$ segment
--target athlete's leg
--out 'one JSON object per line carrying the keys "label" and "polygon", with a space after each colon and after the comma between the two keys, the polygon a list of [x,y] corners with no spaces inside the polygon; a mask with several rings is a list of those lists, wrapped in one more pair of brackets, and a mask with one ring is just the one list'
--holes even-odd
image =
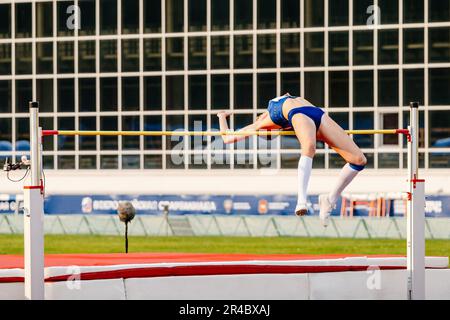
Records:
{"label": "athlete's leg", "polygon": [[292,117],[292,126],[301,145],[301,156],[298,165],[298,196],[297,205],[295,211],[296,215],[305,215],[307,212],[307,188],[308,186],[312,168],[312,163],[316,150],[316,128],[312,119],[302,114],[297,114]]}
{"label": "athlete's leg", "polygon": [[332,119],[328,115],[324,114],[322,118],[321,124],[318,133],[318,138],[326,143],[338,153],[349,163],[357,165],[364,166],[367,161],[363,153],[360,149],[344,130]]}
{"label": "athlete's leg", "polygon": [[319,131],[319,137],[344,158],[347,162],[340,172],[337,183],[328,195],[321,195],[319,199],[321,213],[320,214],[323,219],[327,220],[332,209],[343,191],[364,167],[367,161],[364,155],[360,149],[341,127],[333,120],[329,116],[325,115],[322,118],[322,122]]}

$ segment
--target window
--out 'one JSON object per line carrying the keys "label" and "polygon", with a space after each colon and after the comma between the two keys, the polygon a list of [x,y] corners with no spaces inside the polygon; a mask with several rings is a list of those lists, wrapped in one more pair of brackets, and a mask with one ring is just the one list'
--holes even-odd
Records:
{"label": "window", "polygon": [[448,1],[436,0],[428,0],[429,6],[429,22],[449,21],[450,19],[450,2]]}
{"label": "window", "polygon": [[229,0],[211,0],[211,28],[213,31],[222,30],[229,30],[229,24],[230,16],[229,18],[230,10],[230,5]]}
{"label": "window", "polygon": [[379,44],[378,50],[378,54],[379,64],[398,64],[398,30],[380,30],[378,34]]}
{"label": "window", "polygon": [[424,21],[424,0],[403,0],[403,19],[404,23],[418,23],[416,22],[423,23]]}
{"label": "window", "polygon": [[211,69],[228,69],[229,67],[230,52],[229,45],[229,36],[216,36],[211,38]]}
{"label": "window", "polygon": [[166,32],[183,32],[184,26],[184,0],[166,0]]}
{"label": "window", "polygon": [[144,58],[143,56],[144,64],[144,71],[157,71],[162,69],[161,46],[161,39],[144,39]]}
{"label": "window", "polygon": [[223,75],[219,74],[220,75],[211,75],[211,109],[226,109],[230,107],[229,90],[230,92],[230,80],[228,74]]}
{"label": "window", "polygon": [[74,83],[74,79],[58,79],[57,82],[58,91],[57,92],[57,108],[58,112],[75,112],[75,96]]}
{"label": "window", "polygon": [[374,102],[374,91],[373,87],[374,83],[374,72],[371,70],[364,70],[360,71],[353,71],[353,105],[356,107],[368,107],[373,106]]}
{"label": "window", "polygon": [[52,2],[37,2],[36,5],[36,31],[37,37],[53,37],[53,6]]}
{"label": "window", "polygon": [[140,21],[139,12],[139,0],[122,0],[122,34],[134,34],[139,32],[139,19]]}
{"label": "window", "polygon": [[[116,116],[101,116],[100,119],[100,130],[105,131],[113,131],[118,130],[118,120]],[[103,150],[117,150],[118,148],[118,137],[114,136],[101,136],[100,139],[100,148]]]}
{"label": "window", "polygon": [[386,0],[378,0],[378,5],[380,9],[380,13],[381,23],[384,24],[397,24],[399,20],[399,14],[398,1]]}
{"label": "window", "polygon": [[378,168],[398,169],[399,167],[399,154],[397,153],[379,153],[378,156]]}
{"label": "window", "polygon": [[12,112],[12,85],[11,80],[0,80],[0,113],[8,113]]}
{"label": "window", "polygon": [[349,105],[349,71],[329,71],[329,107],[342,107],[347,108]]}
{"label": "window", "polygon": [[166,106],[167,110],[184,110],[184,76],[166,76]]}
{"label": "window", "polygon": [[161,0],[143,0],[144,10],[144,33],[157,33],[161,32]]}
{"label": "window", "polygon": [[189,11],[188,23],[189,27],[189,31],[205,31],[206,29],[206,18],[207,14],[206,9],[206,0],[189,0],[188,3]]}
{"label": "window", "polygon": [[117,78],[100,78],[100,111],[117,111]]}
{"label": "window", "polygon": [[206,37],[190,37],[188,41],[189,47],[189,61],[188,59],[189,70],[202,70],[206,69]]}
{"label": "window", "polygon": [[404,46],[403,63],[424,63],[424,29],[404,29],[403,32],[404,32],[403,36],[404,40]]}
{"label": "window", "polygon": [[[162,129],[162,116],[158,115],[151,115],[149,116],[144,116],[144,126],[143,130],[150,131],[161,131]],[[145,136],[144,139],[144,149],[147,150],[161,150],[162,148],[162,141],[163,137],[151,136]]]}
{"label": "window", "polygon": [[324,0],[304,0],[304,7],[305,27],[319,27],[324,26]]}
{"label": "window", "polygon": [[100,34],[104,35],[111,34],[117,34],[117,0],[100,0]]}
{"label": "window", "polygon": [[430,141],[429,143],[431,148],[436,147],[434,148],[442,147],[440,148],[447,147],[448,149],[448,141],[450,137],[449,111],[429,111],[429,133]]}
{"label": "window", "polygon": [[32,33],[32,27],[31,23],[32,19],[32,11],[31,13],[32,8],[31,3],[15,3],[15,34],[16,38],[28,38],[32,36],[31,31]]}
{"label": "window", "polygon": [[135,72],[139,71],[139,57],[140,53],[139,46],[139,39],[122,39],[122,72]]}
{"label": "window", "polygon": [[[49,130],[53,130],[54,128],[54,118],[52,117],[40,117],[39,122],[39,123],[41,127]],[[54,139],[50,139],[46,138],[48,139],[43,139],[43,150],[46,151],[53,151],[54,149]]]}
{"label": "window", "polygon": [[31,43],[16,43],[15,46],[15,53],[16,51],[15,60],[15,68],[16,74],[31,74],[32,72],[32,47]]}
{"label": "window", "polygon": [[163,165],[163,162],[162,155],[144,155],[144,169],[162,169]]}
{"label": "window", "polygon": [[257,76],[257,107],[262,109],[266,108],[269,100],[277,96],[276,83],[277,85],[276,77],[276,73],[259,73]]}
{"label": "window", "polygon": [[329,32],[329,62],[330,66],[337,66],[348,65],[349,63],[348,57],[349,49],[348,44],[349,46],[349,37],[348,32]]}
{"label": "window", "polygon": [[79,41],[78,46],[78,68],[80,73],[96,73],[96,41]]}
{"label": "window", "polygon": [[[141,130],[140,125],[140,117],[136,115],[132,115],[134,116],[122,116],[122,130],[127,131],[139,131]],[[140,148],[140,137],[138,136],[123,136],[122,139],[122,149],[125,150],[139,150]]]}
{"label": "window", "polygon": [[57,157],[58,169],[61,170],[71,170],[75,169],[75,158],[74,156],[66,155],[62,155],[64,156],[59,156]]}
{"label": "window", "polygon": [[188,77],[189,91],[189,110],[199,110],[206,109],[206,87],[207,89],[206,82],[206,76],[202,75],[191,75]]}
{"label": "window", "polygon": [[281,27],[284,28],[296,28],[300,27],[300,1],[296,0],[281,0]]}
{"label": "window", "polygon": [[280,94],[290,93],[292,95],[299,96],[301,95],[300,88],[300,73],[296,72],[287,72],[281,74],[281,90]]}
{"label": "window", "polygon": [[40,104],[40,111],[43,112],[52,112],[54,111],[53,102],[53,79],[37,79],[36,82],[36,97]]}
{"label": "window", "polygon": [[103,72],[117,72],[117,40],[101,40],[100,43],[100,71]]}
{"label": "window", "polygon": [[79,158],[79,169],[96,169],[97,167],[97,159],[96,155],[80,155]]}
{"label": "window", "polygon": [[166,38],[166,70],[184,70],[184,38]]}
{"label": "window", "polygon": [[[79,136],[79,146],[80,150],[96,150],[97,143],[96,142],[96,137],[94,136]],[[79,130],[81,130],[92,131],[97,129],[96,122],[96,118],[94,117],[79,117]],[[89,162],[92,164],[91,160]]]}
{"label": "window", "polygon": [[160,75],[155,77],[144,77],[144,110],[162,110],[162,87],[161,80],[162,82]]}
{"label": "window", "polygon": [[349,0],[331,0],[333,1],[329,1],[329,6],[328,10],[329,14],[329,26],[345,26],[349,24],[349,18],[348,14],[349,10]]}
{"label": "window", "polygon": [[305,72],[305,86],[304,90],[305,90],[304,94],[305,98],[311,102],[315,105],[320,106],[324,106],[325,101],[324,100],[324,72]]}
{"label": "window", "polygon": [[[372,112],[353,112],[353,128],[356,130],[363,130],[370,129],[374,128],[374,116]],[[355,142],[359,147],[364,148],[374,148],[374,135],[354,135],[353,137]]]}
{"label": "window", "polygon": [[16,100],[15,108],[16,112],[24,112],[28,113],[29,111],[28,104],[32,99],[32,80],[31,80],[25,79],[27,80],[16,80],[15,86],[16,88],[16,97],[15,102]]}
{"label": "window", "polygon": [[11,73],[11,66],[12,68],[11,59],[11,44],[0,44],[0,75],[10,75]]}
{"label": "window", "polygon": [[403,69],[403,105],[408,106],[410,102],[415,101],[419,102],[422,106],[424,103],[424,69]]}
{"label": "window", "polygon": [[373,31],[353,31],[353,65],[372,65],[373,63]]}
{"label": "window", "polygon": [[234,107],[237,109],[253,109],[253,78],[252,74],[235,74],[234,79]]}
{"label": "window", "polygon": [[[381,128],[384,129],[397,129],[399,126],[399,117],[398,113],[383,113],[380,118],[381,120]],[[399,141],[399,139],[398,135],[381,135],[380,139],[382,145],[398,145]],[[397,166],[398,168],[398,163]]]}
{"label": "window", "polygon": [[276,15],[277,11],[276,0],[257,0],[257,25],[258,29],[274,29],[276,26]]}
{"label": "window", "polygon": [[[139,169],[140,167],[140,155],[122,155],[122,169]],[[128,138],[137,138],[135,137],[125,137]]]}
{"label": "window", "polygon": [[252,68],[253,64],[253,39],[252,35],[240,35],[238,36],[234,36],[234,68]]}
{"label": "window", "polygon": [[139,84],[139,77],[123,77],[122,80],[122,111],[132,111],[139,110],[139,106],[140,104],[139,99],[140,95]]}
{"label": "window", "polygon": [[77,81],[79,81],[79,112],[92,112],[96,111],[96,78],[81,78]]}
{"label": "window", "polygon": [[58,73],[74,73],[74,44],[73,42],[69,42],[65,41],[67,42],[58,42],[57,45],[58,70]]}
{"label": "window", "polygon": [[399,77],[399,70],[378,70],[378,106],[399,106],[399,83],[398,85]]}
{"label": "window", "polygon": [[81,35],[94,35],[96,32],[96,11],[95,4],[96,0],[78,0],[78,5],[82,14],[82,24],[81,29],[78,30],[80,36]]}
{"label": "window", "polygon": [[[58,136],[58,150],[75,150],[75,141],[74,137],[70,136]],[[74,117],[58,117],[57,120],[57,130],[75,130],[75,121]]]}
{"label": "window", "polygon": [[333,112],[329,114],[332,119],[341,127],[345,130],[348,130],[349,128],[349,113],[347,112]]}
{"label": "window", "polygon": [[429,105],[450,105],[450,91],[447,89],[450,88],[450,68],[434,68],[429,70]]}
{"label": "window", "polygon": [[37,57],[36,66],[36,72],[39,74],[49,74],[53,73],[53,43],[51,42],[38,42],[40,43],[36,43],[36,59]]}
{"label": "window", "polygon": [[429,31],[429,63],[450,62],[450,26],[445,28],[432,28],[428,29]]}
{"label": "window", "polygon": [[[166,116],[166,130],[171,131],[177,130],[181,130],[185,128],[184,120],[184,116],[182,115],[170,115]],[[180,142],[183,143],[183,137],[178,137],[178,139],[175,138],[165,137],[166,143],[166,147],[169,151],[170,150],[175,146],[179,145]],[[177,156],[179,155],[174,155]]]}
{"label": "window", "polygon": [[253,0],[234,0],[234,30],[250,29],[254,28],[253,27]]}
{"label": "window", "polygon": [[318,32],[304,34],[305,52],[304,51],[305,57],[304,65],[308,67],[317,66],[324,66],[324,33]]}
{"label": "window", "polygon": [[276,67],[276,37],[274,34],[265,34],[257,36],[257,43],[258,47],[257,54],[257,62],[258,68],[272,68]]}
{"label": "window", "polygon": [[[100,166],[101,169],[118,169],[118,156],[110,155],[101,155],[100,160],[101,161]],[[106,137],[101,137],[104,138]]]}
{"label": "window", "polygon": [[0,4],[0,39],[5,38],[11,38],[11,5],[9,4]]}
{"label": "window", "polygon": [[300,67],[300,34],[296,33],[282,33],[281,36],[281,67]]}

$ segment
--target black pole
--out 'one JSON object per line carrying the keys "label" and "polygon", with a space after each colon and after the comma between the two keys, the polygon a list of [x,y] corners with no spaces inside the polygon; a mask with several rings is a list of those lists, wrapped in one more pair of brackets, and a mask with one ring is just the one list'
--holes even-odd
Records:
{"label": "black pole", "polygon": [[125,252],[128,253],[128,222],[125,222]]}

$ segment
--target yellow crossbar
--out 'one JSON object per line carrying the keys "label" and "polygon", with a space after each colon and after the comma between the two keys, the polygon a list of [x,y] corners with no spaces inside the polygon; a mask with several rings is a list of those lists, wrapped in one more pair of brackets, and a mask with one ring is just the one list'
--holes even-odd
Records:
{"label": "yellow crossbar", "polygon": [[[296,135],[294,131],[269,130],[251,131],[228,131],[224,132],[216,131],[86,131],[64,130],[43,130],[43,136],[51,135],[72,136],[214,136],[237,135],[254,136],[252,135],[263,136],[289,136]],[[386,129],[384,130],[346,130],[346,133],[358,135],[368,135],[381,134],[385,135],[390,134],[407,134],[409,130],[401,129]]]}

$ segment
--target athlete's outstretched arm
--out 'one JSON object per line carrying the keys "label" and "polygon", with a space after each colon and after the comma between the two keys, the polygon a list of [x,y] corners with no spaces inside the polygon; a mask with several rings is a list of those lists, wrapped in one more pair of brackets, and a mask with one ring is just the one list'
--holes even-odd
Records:
{"label": "athlete's outstretched arm", "polygon": [[[223,135],[222,137],[225,144],[229,144],[237,142],[243,140],[247,138],[251,135],[251,132],[258,130],[258,128],[257,124],[253,123],[249,125],[236,131],[237,132],[242,132],[242,134],[236,135]],[[219,124],[221,133],[222,132],[226,132],[230,131],[229,126],[228,128],[227,117],[232,114],[229,112],[219,112],[217,115],[219,119]],[[244,131],[248,131],[249,133],[247,136]]]}

